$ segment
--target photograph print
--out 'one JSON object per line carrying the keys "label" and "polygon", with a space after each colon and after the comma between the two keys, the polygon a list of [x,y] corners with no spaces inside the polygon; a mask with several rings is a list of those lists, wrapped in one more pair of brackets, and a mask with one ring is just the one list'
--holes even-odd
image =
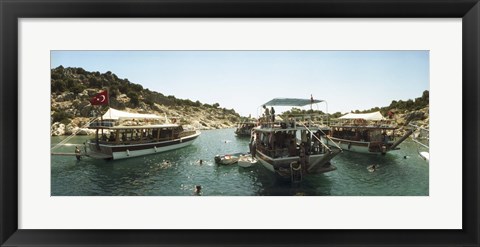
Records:
{"label": "photograph print", "polygon": [[55,50],[50,52],[51,98],[51,196],[429,196],[429,50],[333,51],[311,50],[270,51],[266,50],[218,51],[136,51]]}

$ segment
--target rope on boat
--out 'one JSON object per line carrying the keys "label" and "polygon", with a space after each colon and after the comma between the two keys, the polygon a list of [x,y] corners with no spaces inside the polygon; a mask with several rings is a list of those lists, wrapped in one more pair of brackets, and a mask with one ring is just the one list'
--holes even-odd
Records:
{"label": "rope on boat", "polygon": [[[63,140],[51,148],[51,152],[52,151],[57,148],[63,145],[67,145],[65,144],[74,137],[77,133],[81,131],[81,128],[79,128],[79,129]],[[82,128],[88,127],[91,123],[97,119],[97,117],[94,117],[86,123]]]}
{"label": "rope on boat", "polygon": [[419,145],[425,147],[425,148],[429,148],[430,147],[426,145],[417,140],[412,138],[413,141]]}
{"label": "rope on boat", "polygon": [[[319,143],[331,152],[332,150],[327,146],[329,145],[324,144],[317,136],[313,135],[312,136],[319,141]],[[317,129],[320,130],[326,138],[332,142],[335,146],[341,150],[342,150],[341,147],[340,147],[332,140],[319,128]],[[303,123],[300,124],[307,129],[310,133],[314,133]]]}

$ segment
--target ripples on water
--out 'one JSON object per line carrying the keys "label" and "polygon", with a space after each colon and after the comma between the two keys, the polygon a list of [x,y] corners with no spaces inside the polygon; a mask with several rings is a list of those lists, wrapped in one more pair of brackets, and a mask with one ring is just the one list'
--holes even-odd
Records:
{"label": "ripples on water", "polygon": [[[79,162],[72,156],[51,156],[51,195],[56,196],[191,196],[195,185],[201,185],[203,196],[247,196],[258,195],[281,196],[299,195],[372,196],[427,196],[429,189],[429,164],[418,156],[416,144],[410,141],[400,144],[401,150],[393,151],[384,156],[359,154],[345,151],[334,158],[331,163],[337,167],[336,171],[309,177],[300,184],[281,183],[276,181],[273,174],[260,165],[249,168],[243,168],[236,165],[226,166],[217,166],[213,159],[215,155],[248,151],[248,138],[237,138],[231,129],[204,131],[191,146],[169,152],[123,160],[107,161],[84,158]],[[73,152],[75,146],[64,146],[54,151],[59,152]],[[79,144],[84,142],[88,137],[75,137],[69,142]],[[380,167],[374,172],[369,172],[367,167],[375,163]],[[52,137],[52,145],[59,142],[66,137]],[[204,160],[201,165],[199,159]]]}

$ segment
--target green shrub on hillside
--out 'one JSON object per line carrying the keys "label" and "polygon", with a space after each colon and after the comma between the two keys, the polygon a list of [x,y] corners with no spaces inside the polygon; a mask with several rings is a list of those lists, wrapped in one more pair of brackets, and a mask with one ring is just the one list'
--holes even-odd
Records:
{"label": "green shrub on hillside", "polygon": [[132,92],[127,93],[127,97],[131,98],[130,99],[130,103],[135,107],[138,107],[139,105],[139,100],[138,96],[139,97],[137,93],[130,91]]}
{"label": "green shrub on hillside", "polygon": [[61,111],[63,112],[54,112],[52,116],[52,121],[53,123],[58,122],[60,122],[64,124],[68,124],[70,120],[71,116],[72,118],[71,114],[69,114],[65,112]]}

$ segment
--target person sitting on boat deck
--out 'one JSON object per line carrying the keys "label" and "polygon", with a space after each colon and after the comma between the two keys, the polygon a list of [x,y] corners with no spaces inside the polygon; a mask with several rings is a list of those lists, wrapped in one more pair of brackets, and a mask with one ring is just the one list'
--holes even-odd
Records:
{"label": "person sitting on boat deck", "polygon": [[385,143],[389,142],[388,141],[388,137],[386,133],[386,131],[382,131],[382,141]]}
{"label": "person sitting on boat deck", "polygon": [[115,135],[112,131],[112,134],[111,132],[108,140],[111,141],[109,142],[115,141],[116,137],[115,139]]}
{"label": "person sitting on boat deck", "polygon": [[107,141],[107,137],[105,133],[103,133],[101,139],[103,141]]}
{"label": "person sitting on boat deck", "polygon": [[77,160],[80,160],[81,158],[81,152],[79,148],[77,147],[79,146],[76,146],[75,151],[75,155]]}
{"label": "person sitting on boat deck", "polygon": [[125,142],[127,139],[125,133],[122,133],[121,139],[123,139],[121,140]]}

